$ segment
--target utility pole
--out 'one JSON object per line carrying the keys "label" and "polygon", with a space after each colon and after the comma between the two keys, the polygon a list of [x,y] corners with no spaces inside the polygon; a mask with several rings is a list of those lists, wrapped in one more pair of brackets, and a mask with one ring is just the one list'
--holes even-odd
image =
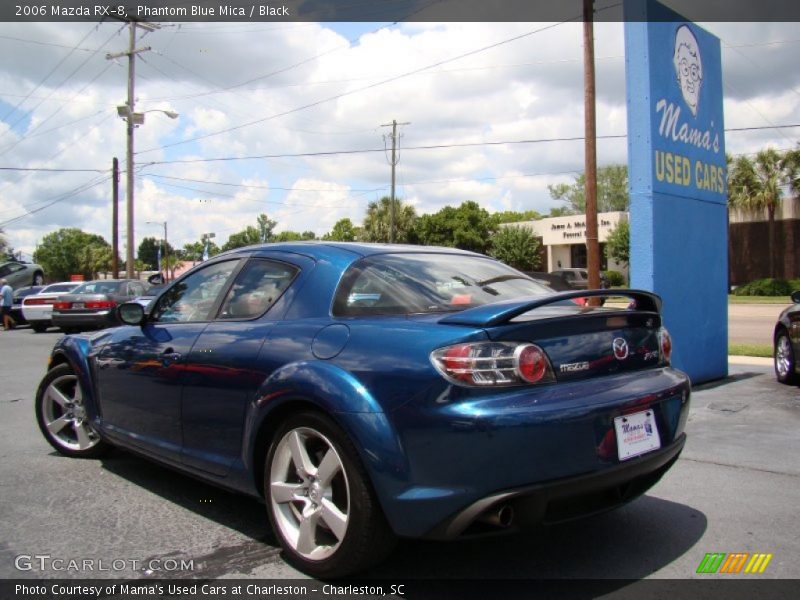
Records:
{"label": "utility pole", "polygon": [[395,239],[396,220],[395,193],[396,171],[396,166],[399,160],[397,153],[397,125],[409,125],[410,122],[399,123],[394,119],[392,123],[380,125],[383,127],[392,127],[392,133],[390,135],[392,141],[391,162],[390,160],[391,170],[391,185],[390,208],[390,228],[389,243],[394,243]]}
{"label": "utility pole", "polygon": [[119,161],[115,156],[112,161],[112,195],[113,199],[112,210],[112,271],[114,279],[117,279],[119,274],[118,254],[119,250],[118,221],[119,180]]}
{"label": "utility pole", "polygon": [[[119,114],[126,119],[127,127],[127,158],[126,163],[127,173],[126,182],[127,188],[126,192],[127,200],[126,204],[127,220],[126,277],[134,278],[134,174],[133,170],[134,162],[134,127],[137,123],[135,108],[135,59],[137,53],[149,51],[151,47],[135,48],[137,26],[151,32],[161,26],[154,24],[128,19],[129,29],[129,48],[127,52],[110,53],[105,56],[109,60],[128,56],[128,75],[127,98],[124,113],[118,109]],[[139,115],[138,123],[143,122],[143,115]]]}
{"label": "utility pole", "polygon": [[584,70],[585,104],[585,207],[588,284],[588,289],[600,289],[600,265],[598,231],[597,214],[597,180],[595,82],[593,24],[593,10],[594,0],[583,0],[584,32]]}

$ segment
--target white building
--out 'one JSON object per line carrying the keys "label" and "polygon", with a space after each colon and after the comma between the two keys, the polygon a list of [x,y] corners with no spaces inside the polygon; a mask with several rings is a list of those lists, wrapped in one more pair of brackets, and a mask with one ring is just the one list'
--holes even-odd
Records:
{"label": "white building", "polygon": [[[535,236],[541,238],[546,251],[547,261],[541,268],[549,272],[562,268],[579,267],[585,268],[587,264],[586,241],[586,224],[584,215],[574,215],[506,224],[505,226],[523,227],[532,230]],[[627,268],[610,259],[606,260],[604,246],[609,234],[619,222],[628,220],[628,212],[610,212],[598,214],[598,235],[600,247],[601,270],[617,270],[627,277]]]}

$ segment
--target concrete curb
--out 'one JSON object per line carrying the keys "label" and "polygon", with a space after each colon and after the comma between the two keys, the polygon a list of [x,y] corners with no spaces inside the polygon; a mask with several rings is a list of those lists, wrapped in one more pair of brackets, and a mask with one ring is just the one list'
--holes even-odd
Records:
{"label": "concrete curb", "polygon": [[773,365],[773,358],[757,357],[746,356],[728,355],[729,364],[748,365],[769,366]]}

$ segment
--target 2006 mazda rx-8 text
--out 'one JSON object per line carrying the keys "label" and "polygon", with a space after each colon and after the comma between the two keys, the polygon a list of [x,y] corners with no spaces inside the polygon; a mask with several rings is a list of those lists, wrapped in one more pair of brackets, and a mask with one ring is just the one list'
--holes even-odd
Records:
{"label": "2006 mazda rx-8 text", "polygon": [[385,558],[397,536],[450,539],[567,520],[616,507],[644,493],[675,462],[684,444],[690,387],[687,376],[669,366],[671,341],[661,322],[659,297],[639,290],[612,290],[625,299],[596,307],[591,296],[609,296],[610,290],[557,293],[494,259],[455,249],[319,242],[262,245],[228,252],[200,265],[169,286],[147,309],[133,302],[118,307],[123,326],[88,335],[67,335],[56,344],[36,398],[36,416],[44,436],[60,453],[78,457],[100,456],[110,445],[122,447],[227,488],[263,498],[273,528],[289,560],[309,574],[332,577],[352,573]]}

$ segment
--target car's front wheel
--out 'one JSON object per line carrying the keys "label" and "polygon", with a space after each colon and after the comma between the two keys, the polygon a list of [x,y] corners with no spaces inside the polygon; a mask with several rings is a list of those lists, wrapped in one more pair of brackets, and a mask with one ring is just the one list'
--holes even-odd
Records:
{"label": "car's front wheel", "polygon": [[35,408],[37,421],[41,431],[48,442],[60,453],[71,457],[94,458],[103,455],[109,448],[108,444],[101,439],[91,425],[83,401],[84,395],[77,377],[69,365],[63,364],[52,368],[42,380],[37,391]]}
{"label": "car's front wheel", "polygon": [[328,418],[316,412],[306,412],[287,419],[274,437],[268,453],[265,469],[265,496],[271,523],[289,561],[305,572],[318,577],[341,577],[361,570],[382,560],[392,549],[395,538],[382,512],[353,444],[342,430]]}
{"label": "car's front wheel", "polygon": [[33,277],[32,284],[34,286],[42,286],[44,282],[44,278],[42,273],[40,272],[36,272]]}
{"label": "car's front wheel", "polygon": [[776,336],[774,348],[774,366],[777,379],[780,383],[791,384],[798,383],[798,377],[795,371],[796,362],[790,338],[786,329],[781,329]]}

